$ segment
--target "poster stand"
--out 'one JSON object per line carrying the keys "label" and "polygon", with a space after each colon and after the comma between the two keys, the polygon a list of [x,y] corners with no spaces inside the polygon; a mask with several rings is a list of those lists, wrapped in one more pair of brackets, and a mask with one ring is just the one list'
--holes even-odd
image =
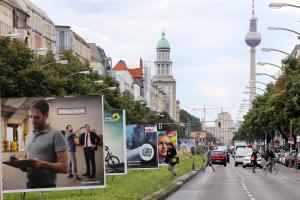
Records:
{"label": "poster stand", "polygon": [[23,192],[21,193],[20,194],[20,200],[25,200],[25,196],[26,194],[27,193]]}
{"label": "poster stand", "polygon": [[39,198],[37,199],[43,200],[43,192],[38,192],[38,193]]}

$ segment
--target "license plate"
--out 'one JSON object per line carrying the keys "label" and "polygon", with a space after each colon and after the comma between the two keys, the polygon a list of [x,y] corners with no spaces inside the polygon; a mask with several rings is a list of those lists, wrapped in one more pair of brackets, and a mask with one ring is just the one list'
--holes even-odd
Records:
{"label": "license plate", "polygon": [[221,162],[221,160],[215,160],[215,162]]}

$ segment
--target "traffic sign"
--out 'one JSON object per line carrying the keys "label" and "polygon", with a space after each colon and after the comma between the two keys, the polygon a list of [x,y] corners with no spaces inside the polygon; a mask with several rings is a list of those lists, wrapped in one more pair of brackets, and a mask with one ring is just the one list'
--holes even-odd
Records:
{"label": "traffic sign", "polygon": [[290,144],[294,144],[294,137],[290,136],[289,138],[288,136],[288,143]]}
{"label": "traffic sign", "polygon": [[297,136],[297,143],[300,143],[300,136]]}

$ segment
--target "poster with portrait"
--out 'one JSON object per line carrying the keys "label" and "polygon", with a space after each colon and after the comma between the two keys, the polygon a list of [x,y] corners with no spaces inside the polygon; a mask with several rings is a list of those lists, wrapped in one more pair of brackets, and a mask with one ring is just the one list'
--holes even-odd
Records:
{"label": "poster with portrait", "polygon": [[169,144],[172,143],[176,149],[177,145],[177,131],[159,131],[157,132],[158,140],[158,150],[159,164],[161,165],[168,164],[165,162],[166,154],[167,156],[167,151],[169,147]]}
{"label": "poster with portrait", "polygon": [[128,169],[149,169],[158,168],[157,149],[157,125],[126,125],[126,136],[127,158],[127,163]]}
{"label": "poster with portrait", "polygon": [[103,121],[104,113],[102,96],[69,96],[65,97],[49,97],[1,98],[1,129],[2,157],[3,193],[41,191],[68,190],[98,188],[103,188],[106,186],[103,143],[103,130],[104,126]]}
{"label": "poster with portrait", "polygon": [[125,110],[115,109],[110,110],[105,110],[104,117],[104,124],[105,146],[104,145],[105,152],[105,163],[106,175],[120,175],[127,174],[127,168],[126,145],[126,131]]}
{"label": "poster with portrait", "polygon": [[178,141],[178,147],[180,151],[184,151],[186,152],[193,153],[195,150],[195,139],[193,138],[179,138]]}

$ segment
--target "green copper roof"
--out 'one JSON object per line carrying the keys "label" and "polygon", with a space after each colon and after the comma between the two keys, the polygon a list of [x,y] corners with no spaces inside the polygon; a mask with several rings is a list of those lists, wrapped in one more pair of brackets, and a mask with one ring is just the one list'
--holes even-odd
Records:
{"label": "green copper roof", "polygon": [[162,36],[162,38],[158,41],[157,46],[156,48],[159,49],[170,49],[170,45],[168,40],[166,39],[165,38],[165,34],[163,31]]}

